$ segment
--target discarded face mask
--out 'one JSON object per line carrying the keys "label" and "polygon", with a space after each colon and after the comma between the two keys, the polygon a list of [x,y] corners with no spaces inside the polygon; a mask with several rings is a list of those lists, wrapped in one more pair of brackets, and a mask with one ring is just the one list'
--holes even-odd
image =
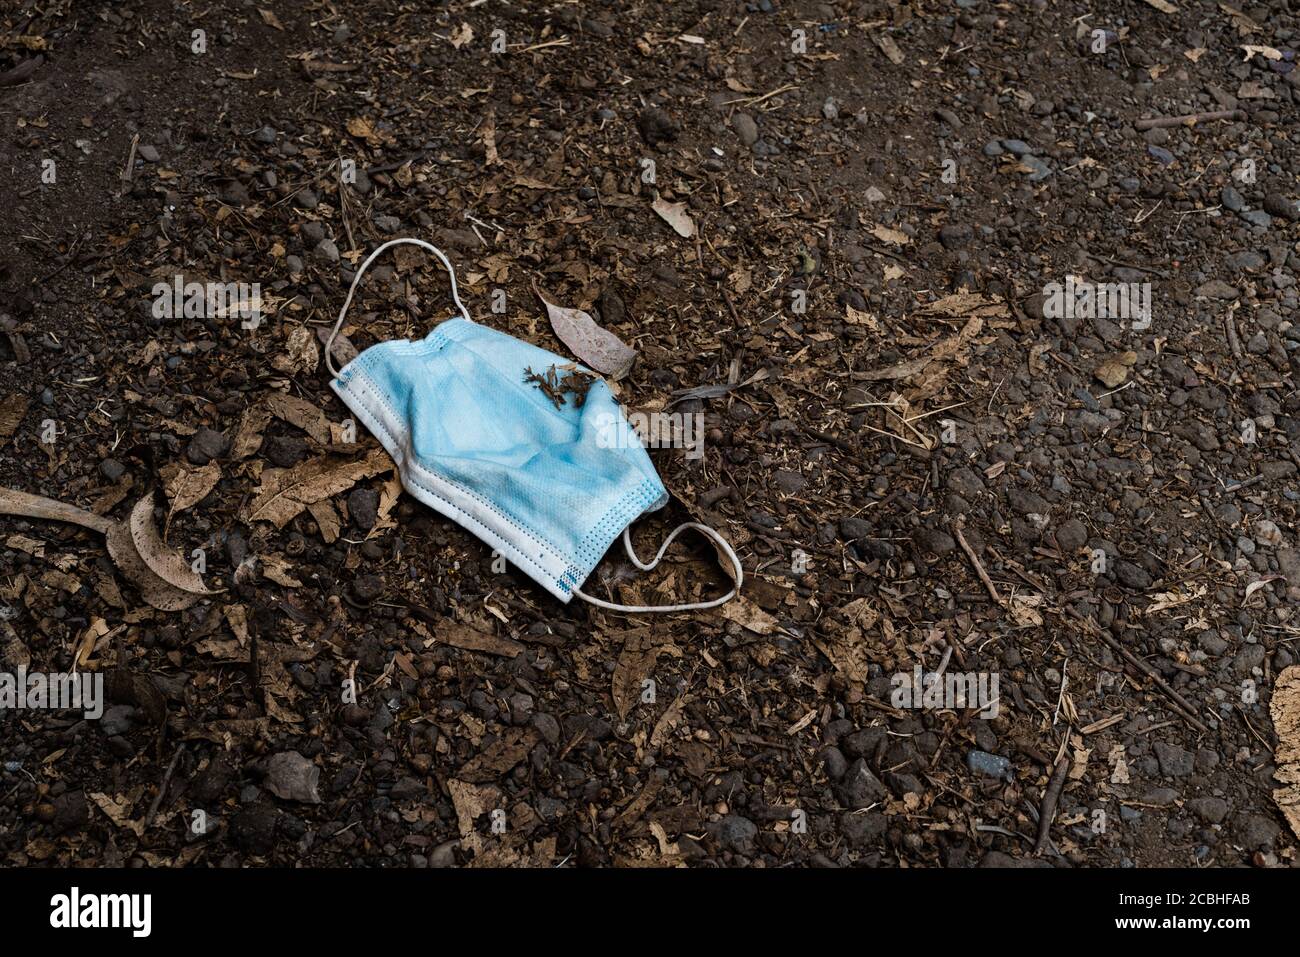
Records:
{"label": "discarded face mask", "polygon": [[[604,381],[559,356],[472,321],[458,296],[454,269],[440,250],[421,240],[404,237],[381,244],[360,266],[324,350],[333,390],[393,457],[405,489],[415,498],[470,531],[564,603],[574,595],[599,607],[626,612],[672,612],[717,607],[737,595],[743,580],[742,564],[726,540],[709,526],[687,522],[671,532],[652,561],[641,563],[630,543],[630,525],[638,516],[662,507],[669,497],[648,455]],[[381,253],[398,244],[413,244],[432,252],[449,272],[452,297],[462,317],[443,321],[421,341],[397,340],[374,344],[338,371],[330,351],[364,272]],[[640,570],[654,569],[673,540],[688,527],[713,538],[732,566],[735,586],[723,597],[704,602],[663,606],[623,606],[589,596],[579,588],[621,531],[628,557]],[[558,405],[524,378],[551,367],[577,370],[586,386],[585,397]],[[611,422],[629,434],[610,437]]]}

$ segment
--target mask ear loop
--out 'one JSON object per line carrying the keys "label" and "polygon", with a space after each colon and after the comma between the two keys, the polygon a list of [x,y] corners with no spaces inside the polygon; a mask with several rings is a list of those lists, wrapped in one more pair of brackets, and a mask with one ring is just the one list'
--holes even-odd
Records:
{"label": "mask ear loop", "polygon": [[735,585],[731,591],[722,597],[706,602],[692,603],[664,606],[630,606],[611,603],[587,595],[577,588],[573,588],[573,594],[594,606],[614,611],[637,613],[659,613],[701,610],[720,606],[737,595],[743,582],[743,567],[731,545],[713,528],[699,523],[687,522],[677,527],[670,533],[660,547],[654,559],[648,563],[642,563],[634,552],[630,537],[630,526],[624,529],[623,540],[628,556],[634,565],[644,571],[652,570],[659,564],[667,549],[679,534],[688,529],[698,530],[716,542],[723,551],[734,569]]}
{"label": "mask ear loop", "polygon": [[357,271],[335,324],[325,344],[325,353],[327,366],[332,375],[336,377],[341,373],[334,365],[332,353],[332,345],[341,328],[348,309],[362,277],[366,270],[376,258],[391,247],[404,244],[416,245],[434,254],[445,268],[450,279],[451,295],[463,318],[468,321],[472,321],[465,307],[459,299],[455,271],[443,252],[428,242],[417,238],[405,237],[387,241],[374,250],[363,262]]}

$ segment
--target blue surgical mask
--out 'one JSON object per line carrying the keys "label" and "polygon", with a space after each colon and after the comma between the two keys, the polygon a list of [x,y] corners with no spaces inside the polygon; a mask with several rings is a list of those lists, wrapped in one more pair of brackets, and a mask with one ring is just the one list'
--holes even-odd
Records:
{"label": "blue surgical mask", "polygon": [[[393,457],[407,493],[468,530],[564,603],[574,595],[603,608],[628,612],[684,611],[719,606],[736,595],[744,578],[741,563],[728,543],[713,528],[686,522],[669,535],[651,562],[641,563],[632,548],[628,526],[642,514],[662,507],[669,497],[649,457],[606,383],[588,370],[550,352],[473,322],[459,299],[454,271],[441,251],[420,239],[402,238],[383,243],[360,265],[325,349],[334,391]],[[397,340],[374,345],[337,371],[330,351],[364,272],[381,253],[398,244],[415,244],[435,254],[450,275],[452,297],[462,316],[442,322],[421,341]],[[655,567],[674,538],[689,527],[713,538],[734,569],[735,587],[725,596],[707,602],[662,606],[622,606],[585,595],[579,588],[620,533],[631,562],[644,571]],[[570,392],[559,406],[525,376],[567,369],[594,376],[582,399]]]}

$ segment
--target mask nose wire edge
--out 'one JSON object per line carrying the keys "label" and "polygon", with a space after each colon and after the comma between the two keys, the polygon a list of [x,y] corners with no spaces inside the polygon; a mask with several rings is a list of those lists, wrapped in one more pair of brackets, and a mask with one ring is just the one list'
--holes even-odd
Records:
{"label": "mask nose wire edge", "polygon": [[335,324],[325,344],[325,355],[327,367],[334,377],[338,377],[339,371],[334,364],[332,352],[332,345],[340,330],[347,312],[357,288],[366,270],[376,258],[391,247],[404,244],[416,245],[427,250],[436,256],[445,268],[450,279],[451,295],[463,318],[472,321],[465,307],[459,299],[456,277],[454,269],[442,251],[426,241],[412,237],[403,237],[390,240],[382,244],[367,257],[357,271]]}

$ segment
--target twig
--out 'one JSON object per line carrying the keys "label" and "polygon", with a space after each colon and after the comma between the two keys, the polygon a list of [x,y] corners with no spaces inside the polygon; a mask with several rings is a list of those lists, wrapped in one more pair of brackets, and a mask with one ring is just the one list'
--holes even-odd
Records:
{"label": "twig", "polygon": [[1091,253],[1085,253],[1089,258],[1099,262],[1131,269],[1139,272],[1156,275],[1165,278],[1167,274],[1161,269],[1101,256]]}
{"label": "twig", "polygon": [[856,453],[860,452],[860,448],[851,442],[826,432],[805,427],[801,427],[802,431],[809,436],[820,441],[828,443],[841,450],[848,453]]}
{"label": "twig", "polygon": [[1209,734],[1209,730],[1195,715],[1195,711],[1178,692],[1169,685],[1155,669],[1132,653],[1102,629],[1091,618],[1085,618],[1082,614],[1067,606],[1066,612],[1085,624],[1090,632],[1101,638],[1110,647],[1147,676],[1152,679],[1158,688],[1169,697],[1177,712],[1194,727],[1203,733]]}
{"label": "twig", "polygon": [[864,248],[883,256],[894,259],[896,261],[905,264],[910,264],[908,260],[901,255],[893,252],[883,247],[864,241],[858,243]]}
{"label": "twig", "polygon": [[1232,353],[1235,358],[1240,358],[1242,354],[1242,350],[1234,320],[1234,311],[1230,308],[1224,318],[1224,322],[1228,340]]}
{"label": "twig", "polygon": [[138,133],[133,135],[130,145],[125,167],[121,176],[122,181],[130,182],[133,178],[133,165],[140,137]]}
{"label": "twig", "polygon": [[1245,119],[1245,113],[1240,110],[1222,110],[1216,111],[1195,113],[1176,116],[1150,118],[1137,120],[1134,127],[1139,131],[1143,131],[1155,128],[1165,128],[1174,127],[1186,124],[1226,119]]}
{"label": "twig", "polygon": [[340,208],[348,239],[349,251],[356,251],[356,246],[350,224],[350,218],[348,212],[348,197],[346,191],[346,185],[343,180],[342,163],[341,158],[338,165],[338,192]]}
{"label": "twig", "polygon": [[740,98],[733,100],[725,101],[723,105],[730,105],[736,103],[743,103],[748,106],[756,105],[763,102],[768,99],[783,93],[797,88],[797,84],[785,84],[770,92],[760,96],[749,98]]}
{"label": "twig", "polygon": [[965,538],[962,529],[962,519],[961,516],[953,526],[954,536],[976,570],[977,574],[992,598],[999,606],[1003,605],[1003,601],[996,588],[973,549]]}
{"label": "twig", "polygon": [[1242,481],[1234,482],[1224,487],[1224,492],[1234,492],[1251,486],[1263,480],[1266,477],[1261,473]]}
{"label": "twig", "polygon": [[1067,655],[1061,671],[1061,680],[1058,695],[1058,699],[1052,721],[1053,726],[1057,723],[1064,698],[1064,693],[1068,685],[1068,667],[1069,659]]}
{"label": "twig", "polygon": [[179,760],[184,750],[184,744],[180,744],[177,748],[167,768],[157,793],[150,806],[144,821],[145,829],[151,827],[158,812],[168,787],[178,765]]}
{"label": "twig", "polygon": [[873,427],[864,423],[861,427],[871,432],[891,438],[910,446],[929,452],[930,448],[928,446],[909,440],[902,436],[891,432]]}
{"label": "twig", "polygon": [[996,825],[979,824],[975,826],[975,830],[979,832],[994,833],[1004,836],[1018,838],[1027,842],[1031,842],[1033,840],[1027,835],[1007,829]]}
{"label": "twig", "polygon": [[1050,843],[1050,829],[1055,817],[1058,801],[1066,780],[1071,764],[1070,758],[1066,755],[1058,761],[1052,776],[1044,793],[1039,812],[1037,840],[1033,852],[1034,856],[1041,856]]}
{"label": "twig", "polygon": [[538,43],[526,47],[515,52],[522,54],[557,46],[566,46],[571,45],[571,40],[567,37]]}

